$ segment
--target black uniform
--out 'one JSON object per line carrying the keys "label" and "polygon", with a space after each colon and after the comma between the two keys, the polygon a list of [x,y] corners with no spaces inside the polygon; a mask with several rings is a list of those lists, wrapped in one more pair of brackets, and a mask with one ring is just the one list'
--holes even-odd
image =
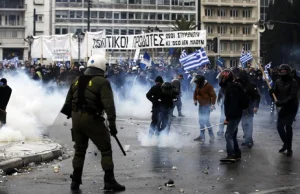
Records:
{"label": "black uniform", "polygon": [[12,90],[7,84],[6,86],[7,82],[6,79],[2,78],[1,81],[4,85],[2,86],[0,86],[0,106],[1,112],[0,121],[2,124],[6,124],[6,109],[8,102],[9,102],[12,91]]}

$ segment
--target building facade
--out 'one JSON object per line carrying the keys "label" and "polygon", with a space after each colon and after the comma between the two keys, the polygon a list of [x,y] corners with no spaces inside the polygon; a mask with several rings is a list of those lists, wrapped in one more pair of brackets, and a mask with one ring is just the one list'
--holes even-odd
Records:
{"label": "building facade", "polygon": [[[91,16],[90,31],[94,31],[105,30],[107,35],[122,35],[141,34],[142,31],[147,32],[149,27],[154,30],[157,29],[164,31],[170,31],[172,28],[171,22],[176,20],[176,18],[185,17],[188,21],[196,16],[195,0],[100,0],[93,4],[91,11]],[[87,12],[88,0],[52,0],[55,7],[53,10],[53,24],[54,34],[74,33],[78,30],[87,31]],[[121,55],[128,57],[133,57],[135,51],[125,51],[115,50],[113,51],[109,51],[114,57],[118,57]],[[158,50],[158,52],[162,52],[162,50]]]}
{"label": "building facade", "polygon": [[220,36],[220,55],[225,61],[226,67],[234,67],[239,65],[239,60],[243,47],[245,51],[250,51],[257,62],[259,60],[260,42],[260,36],[258,31],[253,28],[253,24],[259,20],[260,16],[260,0],[202,0],[201,12],[202,14],[202,27],[207,30],[208,37],[207,35],[208,44],[207,48],[209,56],[217,56],[217,54],[212,52],[211,45],[213,38]]}
{"label": "building facade", "polygon": [[24,40],[29,36],[33,36],[34,10],[36,8],[36,35],[48,35],[52,34],[52,23],[51,1],[45,0],[0,0],[0,61],[5,59],[9,60],[17,56],[22,61],[28,60],[28,51],[29,44]]}
{"label": "building facade", "polygon": [[26,26],[25,19],[26,6],[24,0],[0,0],[0,60],[4,59],[8,60],[18,56],[21,61],[24,57],[24,50],[28,47],[24,44],[25,30]]}

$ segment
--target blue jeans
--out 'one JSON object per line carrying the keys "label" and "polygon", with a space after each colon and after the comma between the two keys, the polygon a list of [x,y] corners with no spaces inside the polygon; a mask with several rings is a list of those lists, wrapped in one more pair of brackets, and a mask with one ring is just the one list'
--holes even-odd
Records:
{"label": "blue jeans", "polygon": [[[199,106],[198,114],[199,118],[199,122],[200,128],[203,132],[206,129],[204,129],[205,127],[209,129],[209,131],[211,131],[210,116],[210,105],[205,105],[207,106]],[[200,132],[201,134],[201,131]]]}
{"label": "blue jeans", "polygon": [[237,140],[237,138],[238,126],[241,119],[241,117],[234,119],[230,119],[228,122],[226,131],[225,135],[226,143],[227,152],[228,156],[236,156],[241,154]]}
{"label": "blue jeans", "polygon": [[244,133],[245,142],[248,143],[253,143],[253,137],[252,139],[253,131],[253,119],[254,115],[250,115],[252,114],[248,115],[243,115],[241,119],[243,131]]}
{"label": "blue jeans", "polygon": [[[221,110],[220,123],[224,123],[225,119],[224,104],[221,105]],[[219,125],[219,129],[218,133],[223,134],[224,132],[224,124],[220,124],[222,125]]]}
{"label": "blue jeans", "polygon": [[161,108],[161,110],[159,114],[158,128],[158,132],[160,133],[165,130],[166,130],[167,133],[169,133],[170,129],[172,115],[172,111],[173,111],[170,107],[170,109],[165,108]]}

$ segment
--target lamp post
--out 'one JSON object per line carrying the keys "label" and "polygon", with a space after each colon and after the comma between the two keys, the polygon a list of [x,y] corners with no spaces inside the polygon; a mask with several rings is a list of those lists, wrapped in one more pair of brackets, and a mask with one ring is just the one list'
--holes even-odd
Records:
{"label": "lamp post", "polygon": [[281,24],[295,25],[299,25],[300,27],[300,23],[286,22],[283,21],[269,20],[265,22],[265,21],[260,20],[254,24],[253,23],[253,27],[259,31],[261,33],[263,33],[265,31],[265,27],[267,27],[268,30],[273,30],[275,26],[276,23]]}
{"label": "lamp post", "polygon": [[79,64],[81,59],[80,50],[80,42],[84,39],[85,33],[84,34],[81,30],[77,30],[75,34],[72,36],[75,38],[77,38],[78,46],[78,64]]}
{"label": "lamp post", "polygon": [[34,39],[32,35],[31,36],[27,36],[27,38],[23,40],[29,44],[28,51],[28,60],[31,64],[32,59],[31,56],[31,47]]}

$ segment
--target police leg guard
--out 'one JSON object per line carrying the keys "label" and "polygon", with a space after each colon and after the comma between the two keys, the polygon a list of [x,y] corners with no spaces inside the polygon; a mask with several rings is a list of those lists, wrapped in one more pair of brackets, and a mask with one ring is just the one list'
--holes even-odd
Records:
{"label": "police leg guard", "polygon": [[104,190],[109,191],[123,191],[125,190],[125,186],[119,184],[115,179],[114,175],[114,171],[112,170],[105,170],[104,181]]}

